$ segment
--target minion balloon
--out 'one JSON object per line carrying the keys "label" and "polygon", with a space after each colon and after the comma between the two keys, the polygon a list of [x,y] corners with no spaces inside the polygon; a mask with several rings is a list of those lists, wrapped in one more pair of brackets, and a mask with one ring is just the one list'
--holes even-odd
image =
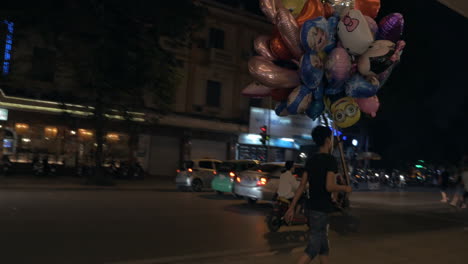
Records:
{"label": "minion balloon", "polygon": [[361,116],[361,112],[357,103],[352,97],[345,97],[338,100],[331,104],[330,111],[333,119],[336,125],[341,128],[347,128],[352,126],[359,121]]}

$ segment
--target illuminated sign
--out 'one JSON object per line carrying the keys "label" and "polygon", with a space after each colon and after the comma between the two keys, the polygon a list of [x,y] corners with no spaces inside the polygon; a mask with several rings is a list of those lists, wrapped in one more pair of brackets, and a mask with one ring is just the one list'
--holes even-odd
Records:
{"label": "illuminated sign", "polygon": [[0,108],[0,121],[7,121],[8,119],[8,109]]}
{"label": "illuminated sign", "polygon": [[260,128],[265,125],[268,127],[269,135],[273,137],[300,138],[304,138],[303,135],[310,135],[313,128],[321,124],[318,120],[314,121],[304,115],[294,115],[282,117],[276,115],[275,111],[268,109],[252,107],[251,106],[250,113],[249,132],[253,134],[257,134]]}
{"label": "illuminated sign", "polygon": [[[271,147],[287,148],[292,149],[300,149],[300,146],[293,140],[295,139],[287,138],[270,138],[268,145]],[[240,144],[257,145],[262,145],[260,140],[261,138],[262,137],[258,134],[240,134],[239,137],[238,141]]]}

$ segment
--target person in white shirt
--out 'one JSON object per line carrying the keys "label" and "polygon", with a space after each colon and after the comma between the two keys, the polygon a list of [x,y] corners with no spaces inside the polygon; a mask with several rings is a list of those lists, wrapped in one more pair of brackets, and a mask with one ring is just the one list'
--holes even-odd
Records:
{"label": "person in white shirt", "polygon": [[294,169],[294,162],[292,161],[286,161],[285,166],[280,176],[280,180],[279,184],[278,191],[277,190],[278,197],[282,197],[291,200],[294,198],[295,192],[299,186],[300,182],[293,176],[292,172]]}

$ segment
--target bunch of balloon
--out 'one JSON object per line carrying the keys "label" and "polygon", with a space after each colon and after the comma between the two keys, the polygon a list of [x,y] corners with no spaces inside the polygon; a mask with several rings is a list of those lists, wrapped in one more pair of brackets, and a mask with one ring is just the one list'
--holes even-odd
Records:
{"label": "bunch of balloon", "polygon": [[278,104],[275,112],[280,116],[299,114],[305,114],[313,120],[326,112],[340,128],[351,127],[359,121],[363,113],[375,118],[380,105],[377,93],[389,77],[400,60],[405,44],[401,38],[405,21],[400,13],[394,13],[383,17],[378,23],[374,20],[377,16],[380,8],[380,0],[260,0],[260,8],[275,27],[273,36],[261,35],[254,42],[254,48],[259,55],[251,58],[248,63],[249,71],[255,81],[247,86],[241,93],[246,96],[257,97],[271,96]]}

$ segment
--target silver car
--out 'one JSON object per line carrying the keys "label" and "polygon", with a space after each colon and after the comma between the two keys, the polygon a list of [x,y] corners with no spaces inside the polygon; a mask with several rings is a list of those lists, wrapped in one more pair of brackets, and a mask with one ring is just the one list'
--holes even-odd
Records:
{"label": "silver car", "polygon": [[212,159],[197,159],[195,160],[185,161],[181,169],[177,170],[176,185],[179,190],[190,189],[196,192],[199,192],[206,188],[211,188],[211,182],[217,173],[217,169],[222,162],[223,161]]}
{"label": "silver car", "polygon": [[[246,198],[250,204],[254,204],[259,200],[274,200],[278,189],[281,172],[284,167],[284,162],[279,163],[275,162],[276,163],[264,163],[245,171],[241,172],[235,179],[233,191],[236,195]],[[303,167],[297,165],[294,173],[296,177],[302,176]]]}

